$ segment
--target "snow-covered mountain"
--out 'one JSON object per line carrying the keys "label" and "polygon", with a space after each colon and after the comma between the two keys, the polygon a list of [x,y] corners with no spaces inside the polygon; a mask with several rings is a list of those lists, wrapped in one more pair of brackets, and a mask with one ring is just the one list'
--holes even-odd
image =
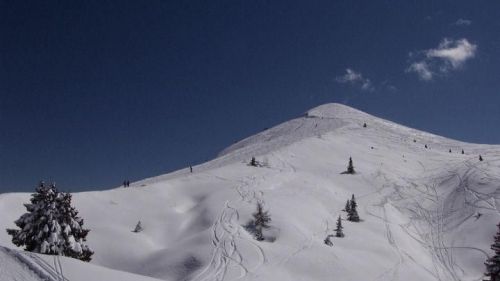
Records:
{"label": "snow-covered mountain", "polygon": [[[89,229],[88,244],[96,251],[90,264],[69,259],[18,252],[5,231],[0,232],[0,280],[64,280],[101,280],[220,280],[374,280],[430,280],[480,280],[500,215],[497,208],[500,197],[500,146],[464,143],[405,127],[338,104],[326,104],[308,111],[304,116],[284,123],[241,141],[227,148],[215,160],[193,167],[193,174],[187,169],[133,183],[130,187],[97,192],[74,193],[73,202]],[[22,204],[29,201],[28,193],[0,194],[0,228],[14,228],[14,222],[25,210]],[[324,240],[333,230],[338,216],[347,217],[342,210],[353,193],[357,197],[360,223],[343,221],[345,238],[332,238],[333,247],[325,245]],[[259,201],[272,217],[271,228],[265,230],[266,241],[256,241],[244,226],[250,219]],[[346,168],[349,157],[353,158],[356,175],[341,174]],[[252,167],[247,164],[253,156],[264,166]],[[144,230],[138,233],[131,232],[140,219]]]}

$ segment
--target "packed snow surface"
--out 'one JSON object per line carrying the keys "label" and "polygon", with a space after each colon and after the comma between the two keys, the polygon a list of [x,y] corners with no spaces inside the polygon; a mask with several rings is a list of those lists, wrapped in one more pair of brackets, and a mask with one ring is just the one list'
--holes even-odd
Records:
{"label": "packed snow surface", "polygon": [[[215,160],[193,167],[193,174],[187,169],[133,183],[130,187],[97,192],[74,193],[73,202],[89,229],[88,244],[96,252],[90,264],[67,258],[24,253],[15,248],[5,230],[0,233],[0,280],[154,280],[148,277],[165,280],[221,281],[226,280],[348,280],[463,281],[481,280],[487,256],[492,254],[489,248],[499,222],[500,146],[464,143],[405,127],[338,104],[326,104],[308,111],[304,116],[284,123],[241,141],[224,150]],[[15,228],[14,222],[25,210],[22,204],[30,201],[27,193],[0,194],[0,228]],[[245,227],[260,201],[271,216],[271,228],[264,230],[265,241],[257,242]],[[361,223],[348,222],[342,209],[352,194],[356,195]],[[325,237],[333,233],[338,215],[343,218],[344,238],[330,238],[334,246],[324,244]],[[356,175],[340,174],[346,169],[349,157],[353,158]],[[251,157],[256,157],[261,167],[248,166]],[[132,232],[139,221],[143,229],[139,232]]]}

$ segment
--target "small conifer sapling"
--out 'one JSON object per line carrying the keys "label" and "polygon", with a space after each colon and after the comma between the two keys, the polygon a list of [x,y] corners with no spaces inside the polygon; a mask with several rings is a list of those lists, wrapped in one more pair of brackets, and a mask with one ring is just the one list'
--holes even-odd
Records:
{"label": "small conifer sapling", "polygon": [[335,235],[337,237],[344,237],[344,234],[342,228],[343,230],[342,222],[340,214],[339,216],[336,224]]}
{"label": "small conifer sapling", "polygon": [[350,208],[351,204],[349,199],[348,199],[345,206],[344,211],[348,213],[350,212]]}
{"label": "small conifer sapling", "polygon": [[135,227],[133,231],[133,232],[137,233],[142,231],[143,229],[141,222],[142,221],[138,221],[138,222]]}
{"label": "small conifer sapling", "polygon": [[270,227],[268,223],[272,221],[271,220],[270,216],[267,211],[263,211],[263,207],[261,203],[257,203],[257,210],[253,215],[254,219],[255,235],[256,240],[261,241],[265,240],[264,239],[263,233],[263,229],[268,228]]}
{"label": "small conifer sapling", "polygon": [[350,201],[350,210],[347,215],[347,219],[350,221],[355,222],[359,222],[360,220],[357,210],[357,204],[355,200],[354,194],[353,193],[352,198]]}
{"label": "small conifer sapling", "polygon": [[257,167],[257,162],[255,158],[256,157],[252,157],[250,162],[250,166],[252,166]]}
{"label": "small conifer sapling", "polygon": [[350,156],[348,165],[346,173],[347,172],[349,174],[354,174],[355,172],[353,164],[352,157],[351,158]]}

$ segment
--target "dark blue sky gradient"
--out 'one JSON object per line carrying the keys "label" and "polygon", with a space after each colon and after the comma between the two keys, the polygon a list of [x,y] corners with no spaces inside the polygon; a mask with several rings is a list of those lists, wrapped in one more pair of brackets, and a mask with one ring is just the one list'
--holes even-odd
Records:
{"label": "dark blue sky gradient", "polygon": [[[211,159],[221,150],[236,141],[299,115],[314,106],[329,102],[339,102],[409,126],[465,141],[485,143],[500,143],[500,26],[498,1],[176,1],[0,1],[0,191],[32,191],[38,179],[55,180],[65,190],[96,190],[117,186],[126,178],[134,180],[157,175]],[[410,52],[434,48],[445,38],[457,39],[464,38],[477,45],[476,55],[459,70],[426,82],[407,72]],[[344,74],[346,68],[354,69],[372,82],[375,90],[370,92],[348,84],[338,84],[334,78]],[[458,26],[453,24],[460,18],[471,20],[471,26]]]}

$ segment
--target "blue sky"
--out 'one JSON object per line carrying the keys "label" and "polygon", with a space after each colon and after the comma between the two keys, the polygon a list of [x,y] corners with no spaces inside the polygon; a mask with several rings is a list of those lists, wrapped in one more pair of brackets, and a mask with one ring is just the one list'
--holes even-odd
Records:
{"label": "blue sky", "polygon": [[56,181],[63,189],[72,191],[102,189],[118,186],[125,179],[135,180],[164,173],[208,160],[225,147],[243,138],[297,116],[317,105],[329,102],[343,103],[384,118],[416,128],[465,141],[484,143],[500,143],[500,131],[497,124],[500,120],[500,21],[498,17],[500,2],[495,1],[0,1],[0,191],[32,191],[38,180]]}

